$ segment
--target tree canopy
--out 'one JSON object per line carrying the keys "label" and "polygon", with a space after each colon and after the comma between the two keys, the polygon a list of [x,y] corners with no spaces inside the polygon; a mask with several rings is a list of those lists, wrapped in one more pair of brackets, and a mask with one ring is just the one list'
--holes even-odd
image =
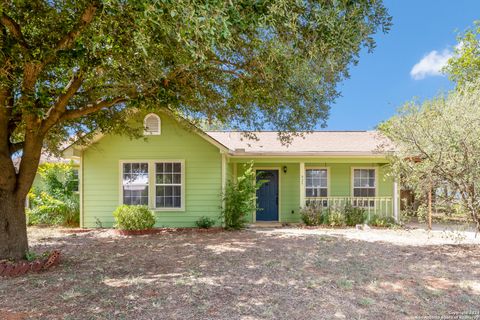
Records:
{"label": "tree canopy", "polygon": [[444,68],[444,72],[448,74],[449,78],[456,83],[459,89],[465,88],[468,83],[472,83],[476,81],[480,78],[480,42],[479,38],[480,32],[480,21],[476,21],[474,28],[469,28],[466,32],[462,33],[458,36],[458,44],[455,49],[455,54],[448,62],[447,66]]}
{"label": "tree canopy", "polygon": [[479,178],[480,167],[480,86],[471,84],[467,90],[460,90],[452,92],[446,96],[441,96],[421,103],[408,103],[401,108],[398,114],[379,126],[380,130],[395,143],[395,152],[391,157],[391,169],[394,176],[401,176],[404,184],[412,189],[421,196],[430,190],[434,186],[442,185],[458,195],[464,210],[468,212],[480,231],[480,182]]}
{"label": "tree canopy", "polygon": [[[51,149],[72,133],[115,130],[123,131],[131,108],[165,107],[193,119],[213,119],[236,126],[259,128],[268,125],[284,130],[308,129],[326,120],[329,105],[338,94],[336,84],[348,76],[348,65],[356,63],[361,48],[373,49],[374,43],[372,36],[379,28],[386,30],[390,25],[390,19],[381,1],[294,1],[290,0],[268,1],[139,1],[133,0],[85,1],[17,1],[4,2],[1,10],[3,31],[2,46],[3,59],[2,86],[10,89],[13,123],[9,124],[16,134],[14,141],[22,141],[25,126],[45,132]],[[24,113],[42,121],[35,123],[26,123]]]}
{"label": "tree canopy", "polygon": [[480,182],[478,178],[480,171],[480,85],[479,79],[480,73],[480,25],[477,21],[474,27],[459,35],[455,52],[443,70],[456,85],[454,90],[422,103],[410,102],[401,107],[396,115],[379,126],[380,130],[393,141],[396,149],[391,158],[392,172],[396,177],[401,176],[405,187],[412,189],[421,199],[432,187],[439,186],[446,190],[447,202],[453,203],[459,201],[464,212],[468,212],[480,231]]}

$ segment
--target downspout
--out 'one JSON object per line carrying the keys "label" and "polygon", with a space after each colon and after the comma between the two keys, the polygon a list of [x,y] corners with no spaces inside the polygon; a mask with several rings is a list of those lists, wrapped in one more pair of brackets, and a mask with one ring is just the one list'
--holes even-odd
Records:
{"label": "downspout", "polygon": [[84,177],[84,173],[83,167],[84,169],[83,156],[83,149],[81,152],[80,159],[79,178],[80,202],[80,228],[84,228],[84,189],[83,185]]}

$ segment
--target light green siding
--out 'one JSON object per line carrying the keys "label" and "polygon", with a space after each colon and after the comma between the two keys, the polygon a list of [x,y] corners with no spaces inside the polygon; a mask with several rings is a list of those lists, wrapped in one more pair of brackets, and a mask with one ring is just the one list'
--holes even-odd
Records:
{"label": "light green siding", "polygon": [[120,160],[185,160],[185,211],[156,211],[157,226],[180,227],[194,226],[197,219],[202,216],[217,218],[220,213],[221,197],[221,155],[219,149],[195,133],[186,129],[173,120],[166,116],[161,116],[161,136],[150,136],[146,139],[132,139],[122,136],[107,135],[83,152],[83,210],[85,227],[111,227],[114,222],[112,212],[121,203],[120,172]]}
{"label": "light green siding", "polygon": [[[83,227],[112,227],[114,223],[112,213],[121,203],[121,161],[157,161],[184,160],[185,183],[184,187],[185,207],[180,211],[155,211],[158,227],[192,227],[200,217],[207,216],[216,219],[220,216],[222,201],[221,197],[222,185],[222,155],[219,148],[196,133],[191,131],[167,116],[161,115],[161,135],[138,139],[130,139],[123,136],[107,135],[84,151],[82,155],[82,195]],[[314,157],[268,157],[243,157],[227,156],[224,162],[224,176],[228,181],[243,173],[243,165],[253,160],[256,169],[274,168],[279,170],[279,222],[300,222],[300,210],[304,205],[301,201],[300,176],[300,163],[304,163],[305,167],[327,167],[329,171],[329,197],[352,197],[352,167],[372,167],[377,169],[377,197],[393,197],[393,181],[386,177],[387,160],[382,157]],[[251,212],[248,217],[249,222],[255,221],[255,213]],[[388,207],[389,215],[393,208]]]}

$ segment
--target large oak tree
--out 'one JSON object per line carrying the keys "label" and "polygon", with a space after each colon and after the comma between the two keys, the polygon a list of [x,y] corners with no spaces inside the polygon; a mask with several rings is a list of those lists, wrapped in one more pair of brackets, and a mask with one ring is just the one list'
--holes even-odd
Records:
{"label": "large oak tree", "polygon": [[[276,0],[266,1],[238,0],[232,1],[212,0],[12,0],[1,2],[0,19],[0,258],[20,258],[28,248],[24,208],[24,200],[32,184],[42,150],[57,152],[61,143],[73,137],[87,137],[93,132],[136,134],[128,126],[128,118],[135,110],[163,108],[193,120],[212,120],[236,127],[258,129],[267,126],[283,130],[305,130],[324,123],[328,115],[329,105],[338,94],[336,87],[338,82],[348,77],[348,67],[357,62],[360,50],[374,48],[373,34],[390,27],[390,17],[380,0],[327,0],[319,1]],[[12,162],[14,156],[22,158],[17,169]]]}

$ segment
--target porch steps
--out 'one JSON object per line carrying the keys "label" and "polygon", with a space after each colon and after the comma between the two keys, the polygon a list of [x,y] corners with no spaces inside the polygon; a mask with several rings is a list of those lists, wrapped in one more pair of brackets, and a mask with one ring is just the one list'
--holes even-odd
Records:
{"label": "porch steps", "polygon": [[[280,228],[285,226],[285,224],[281,222],[273,221],[262,221],[260,222],[256,222],[248,225],[247,227],[252,229],[263,228]],[[291,226],[296,225],[295,223],[290,223],[287,225]]]}

